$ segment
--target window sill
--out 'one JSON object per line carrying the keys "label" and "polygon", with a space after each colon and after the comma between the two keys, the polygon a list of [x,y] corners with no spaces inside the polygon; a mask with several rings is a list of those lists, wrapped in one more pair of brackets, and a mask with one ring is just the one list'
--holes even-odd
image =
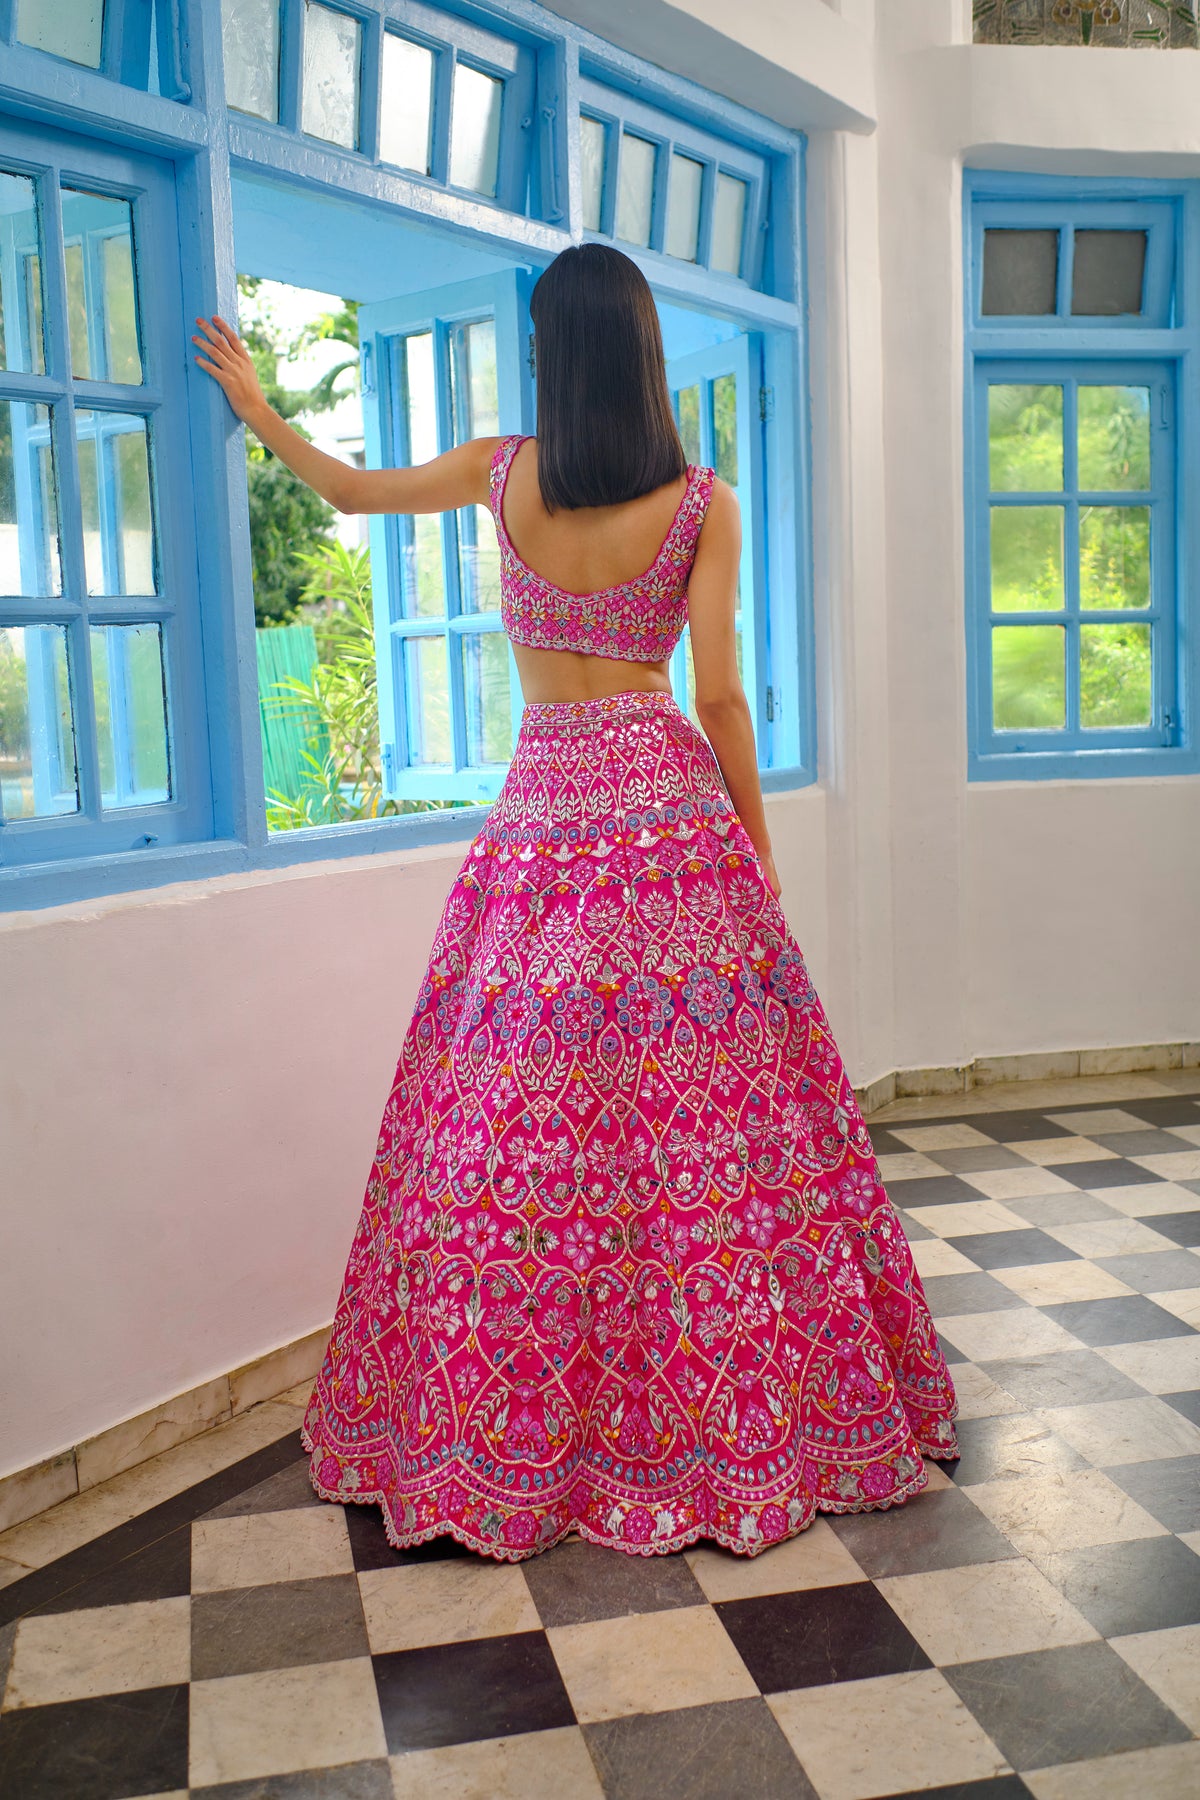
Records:
{"label": "window sill", "polygon": [[1027,782],[1043,780],[1130,779],[1159,778],[1169,776],[1193,776],[1200,772],[1200,751],[1194,748],[1149,746],[1136,749],[1116,749],[970,753],[967,773],[969,782]]}

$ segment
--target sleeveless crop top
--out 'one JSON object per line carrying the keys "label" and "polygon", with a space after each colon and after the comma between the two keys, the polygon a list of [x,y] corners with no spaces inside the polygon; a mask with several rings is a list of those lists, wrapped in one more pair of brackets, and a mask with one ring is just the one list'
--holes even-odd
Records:
{"label": "sleeveless crop top", "polygon": [[687,620],[687,584],[714,480],[714,470],[689,463],[685,492],[652,566],[628,582],[584,595],[560,589],[528,567],[515,552],[503,520],[503,497],[512,460],[525,436],[511,435],[503,438],[493,457],[490,476],[490,501],[500,549],[501,624],[513,642],[532,647],[563,649],[633,661],[657,662],[666,659],[677,645]]}

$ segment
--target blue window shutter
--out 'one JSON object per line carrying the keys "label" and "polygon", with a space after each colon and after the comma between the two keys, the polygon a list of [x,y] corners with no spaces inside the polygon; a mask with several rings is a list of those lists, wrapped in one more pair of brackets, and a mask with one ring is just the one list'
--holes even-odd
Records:
{"label": "blue window shutter", "polygon": [[[405,563],[414,530],[407,515],[374,515],[370,524],[377,677],[384,788],[390,798],[490,801],[500,787],[504,765],[471,763],[466,733],[463,667],[464,640],[480,630],[500,631],[499,612],[464,611],[459,583],[459,518],[452,513],[440,515],[441,580],[445,606],[441,614],[419,616],[406,608]],[[455,325],[490,318],[495,324],[499,434],[533,430],[532,378],[528,360],[527,275],[518,269],[360,306],[359,328],[364,360],[364,444],[369,467],[406,466],[410,460],[404,396],[404,347],[407,337],[428,331],[432,338],[438,455],[457,442],[449,383],[449,336]],[[413,717],[406,691],[405,644],[429,636],[444,641],[450,715],[446,762],[423,766],[415,756],[420,719]],[[517,673],[508,649],[513,730],[519,715]]]}
{"label": "blue window shutter", "polygon": [[[742,556],[739,577],[739,626],[743,682],[754,721],[760,764],[768,764],[771,726],[777,714],[777,695],[770,691],[765,481],[763,425],[771,400],[762,378],[762,347],[759,333],[743,333],[725,342],[667,360],[668,383],[678,413],[681,394],[697,390],[700,464],[715,467],[727,480],[733,473],[718,446],[717,411],[729,390],[717,384],[730,377],[734,380],[733,441],[735,446],[736,478],[728,481],[738,496],[742,522]],[[672,682],[681,707],[688,708],[687,631],[672,660]]]}

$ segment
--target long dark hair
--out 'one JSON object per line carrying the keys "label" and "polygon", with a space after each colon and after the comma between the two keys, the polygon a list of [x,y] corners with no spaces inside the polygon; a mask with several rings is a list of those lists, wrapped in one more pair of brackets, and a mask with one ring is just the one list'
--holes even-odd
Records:
{"label": "long dark hair", "polygon": [[535,331],[539,487],[547,511],[614,504],[648,493],[685,473],[687,464],[668,393],[660,325],[650,287],[635,262],[614,248],[595,242],[566,248],[547,266],[533,288],[530,309]]}

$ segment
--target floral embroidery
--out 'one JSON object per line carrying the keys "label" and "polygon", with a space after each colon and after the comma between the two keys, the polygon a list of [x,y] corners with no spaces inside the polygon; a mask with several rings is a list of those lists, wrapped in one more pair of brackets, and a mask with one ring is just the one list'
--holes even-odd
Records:
{"label": "floral embroidery", "polygon": [[570,594],[545,580],[519,559],[503,520],[503,498],[511,462],[524,437],[512,434],[502,439],[491,464],[490,493],[500,555],[502,625],[514,642],[537,647],[567,649],[625,660],[656,662],[667,659],[679,641],[687,619],[687,583],[715,477],[713,469],[688,464],[686,489],[670,528],[651,567],[632,582],[586,595]]}
{"label": "floral embroidery", "polygon": [[570,1533],[639,1555],[671,1551],[705,1537],[752,1556],[828,1513],[897,1505],[928,1483],[922,1458],[955,1456],[956,1398],[916,1270],[818,996],[705,741],[668,694],[633,690],[591,701],[528,704],[503,788],[457,871],[399,1056],[326,1356],[303,1421],[314,1486],[326,1499],[380,1502],[391,1542],[406,1547],[445,1533],[500,1560],[530,1557]]}

